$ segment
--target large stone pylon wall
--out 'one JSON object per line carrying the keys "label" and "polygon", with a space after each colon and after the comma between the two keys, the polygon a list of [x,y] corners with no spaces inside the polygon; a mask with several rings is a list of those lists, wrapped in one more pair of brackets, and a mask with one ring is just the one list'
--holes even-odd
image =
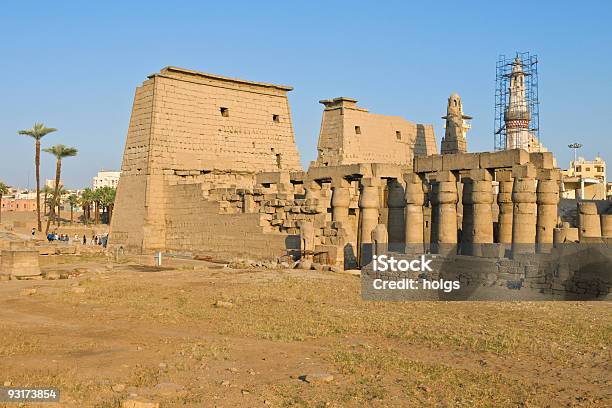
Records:
{"label": "large stone pylon wall", "polygon": [[431,125],[416,124],[398,116],[389,116],[370,113],[367,109],[357,106],[357,100],[344,97],[319,101],[325,106],[317,149],[318,155],[315,165],[320,167],[364,163],[385,163],[412,166],[413,156],[433,154],[438,153],[433,129]]}
{"label": "large stone pylon wall", "polygon": [[254,181],[254,173],[265,171],[300,171],[301,167],[295,142],[287,94],[292,88],[285,86],[239,80],[173,67],[168,67],[150,76],[136,92],[122,164],[122,176],[118,186],[116,203],[111,228],[110,243],[138,250],[165,250],[165,185],[183,182],[185,177],[190,177],[193,182],[200,182],[207,177],[214,182],[216,173],[237,172]]}

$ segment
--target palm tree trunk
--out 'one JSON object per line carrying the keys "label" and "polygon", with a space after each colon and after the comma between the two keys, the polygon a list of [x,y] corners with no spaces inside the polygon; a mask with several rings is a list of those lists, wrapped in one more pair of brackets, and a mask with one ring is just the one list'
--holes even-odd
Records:
{"label": "palm tree trunk", "polygon": [[2,202],[3,196],[4,195],[0,194],[0,225],[2,222]]}
{"label": "palm tree trunk", "polygon": [[70,204],[70,224],[73,225],[73,206],[74,205]]}
{"label": "palm tree trunk", "polygon": [[55,211],[55,207],[59,205],[59,199],[58,194],[59,196],[60,183],[61,165],[61,161],[59,158],[56,163],[56,172],[55,189],[55,193],[53,198],[53,202],[51,206],[51,211],[50,216],[47,220],[46,228],[45,231],[45,235],[47,235],[49,230],[51,219]]}
{"label": "palm tree trunk", "polygon": [[110,225],[112,217],[113,209],[114,204],[110,204],[108,208],[108,224]]}
{"label": "palm tree trunk", "polygon": [[47,201],[48,199],[47,194],[45,191],[44,198],[44,206],[43,215],[46,215],[47,211]]}
{"label": "palm tree trunk", "polygon": [[36,193],[37,201],[36,199],[37,216],[37,220],[38,232],[42,232],[41,216],[40,205],[40,140],[36,139],[35,167],[36,179]]}

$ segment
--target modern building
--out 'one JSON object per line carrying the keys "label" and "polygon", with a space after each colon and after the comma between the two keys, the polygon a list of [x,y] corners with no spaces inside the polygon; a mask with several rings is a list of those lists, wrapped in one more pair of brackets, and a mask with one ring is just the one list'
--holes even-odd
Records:
{"label": "modern building", "polygon": [[608,186],[606,172],[606,162],[599,156],[590,161],[584,159],[583,157],[579,157],[576,161],[571,161],[568,169],[562,171],[563,184],[564,190],[562,194],[563,198],[576,198],[594,200],[603,200],[607,198],[608,194]]}
{"label": "modern building", "polygon": [[[47,187],[51,189],[54,189],[55,187],[55,179],[46,179],[45,182],[45,187]],[[60,186],[64,186],[64,184],[63,180],[60,180]]]}
{"label": "modern building", "polygon": [[97,174],[92,181],[92,187],[94,190],[99,188],[106,187],[117,188],[117,187],[121,173],[120,171],[102,170],[97,173]]}

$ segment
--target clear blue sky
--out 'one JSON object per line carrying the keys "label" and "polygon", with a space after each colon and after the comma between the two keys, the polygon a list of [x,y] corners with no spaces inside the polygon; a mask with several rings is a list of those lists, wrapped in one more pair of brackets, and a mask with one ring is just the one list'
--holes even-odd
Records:
{"label": "clear blue sky", "polygon": [[[498,55],[526,51],[539,54],[541,135],[543,143],[554,152],[563,167],[572,156],[566,144],[577,140],[585,144],[581,154],[589,158],[599,153],[612,164],[611,130],[612,104],[612,2],[604,1],[390,2],[294,2],[188,1],[104,2],[18,1],[3,3],[0,13],[0,180],[17,186],[33,185],[33,140],[15,133],[39,121],[61,130],[44,138],[43,145],[62,143],[79,148],[79,156],[64,160],[64,178],[68,187],[85,187],[98,169],[119,169],[135,87],[149,75],[169,64],[244,79],[292,85],[295,89],[289,94],[296,137],[304,166],[315,157],[322,110],[317,100],[343,95],[353,97],[372,112],[403,116],[412,121],[434,124],[439,143],[448,94],[456,90],[462,97],[465,112],[474,117],[468,141],[471,152],[493,149],[495,63]],[[43,154],[42,180],[53,176],[54,162],[50,155]]]}

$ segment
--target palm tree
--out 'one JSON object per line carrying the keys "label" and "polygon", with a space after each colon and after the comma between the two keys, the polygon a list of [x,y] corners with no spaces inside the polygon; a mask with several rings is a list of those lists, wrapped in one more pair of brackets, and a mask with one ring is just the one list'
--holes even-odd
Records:
{"label": "palm tree", "polygon": [[[62,144],[59,144],[43,150],[54,155],[56,158],[56,168],[55,187],[54,202],[51,208],[51,216],[54,212],[55,208],[58,204],[59,200],[60,187],[61,165],[62,159],[68,157],[76,156],[78,151],[76,148],[68,147]],[[45,231],[45,235],[48,234],[51,218],[50,216],[47,220],[47,223]]]}
{"label": "palm tree", "polygon": [[71,194],[68,198],[68,202],[70,206],[70,223],[72,226],[73,222],[73,219],[74,207],[78,205],[79,201],[78,196],[75,194]]}
{"label": "palm tree", "polygon": [[93,191],[89,188],[85,188],[82,192],[80,201],[83,208],[83,221],[87,224],[91,217],[91,205],[93,201]]}
{"label": "palm tree", "polygon": [[100,213],[99,215],[102,199],[102,190],[103,189],[99,188],[92,191],[92,199],[94,206],[94,223],[96,226],[99,222],[100,218]]}
{"label": "palm tree", "polygon": [[50,186],[45,185],[42,190],[44,194],[44,201],[43,199],[44,206],[42,215],[44,216],[47,214],[47,210],[49,202],[49,196],[53,195],[53,190]]}
{"label": "palm tree", "polygon": [[36,183],[37,201],[36,199],[37,213],[37,219],[38,231],[42,232],[40,205],[40,145],[42,137],[58,129],[52,128],[47,128],[43,123],[35,123],[31,129],[23,130],[18,131],[18,134],[30,136],[35,139],[35,161]]}
{"label": "palm tree", "polygon": [[2,212],[1,214],[2,206],[2,199],[4,195],[9,193],[9,188],[7,185],[0,181],[0,225],[1,223],[1,218]]}
{"label": "palm tree", "polygon": [[60,212],[61,208],[62,198],[66,193],[66,189],[62,186],[60,184],[60,188],[58,192],[57,199],[55,196],[55,191],[53,194],[53,200],[54,200],[57,211],[55,218],[56,224],[58,228],[60,225],[60,220],[61,216]]}
{"label": "palm tree", "polygon": [[106,186],[95,190],[99,193],[100,203],[103,208],[103,212],[106,213],[106,220],[108,224],[110,224],[116,193],[116,189],[112,187]]}

